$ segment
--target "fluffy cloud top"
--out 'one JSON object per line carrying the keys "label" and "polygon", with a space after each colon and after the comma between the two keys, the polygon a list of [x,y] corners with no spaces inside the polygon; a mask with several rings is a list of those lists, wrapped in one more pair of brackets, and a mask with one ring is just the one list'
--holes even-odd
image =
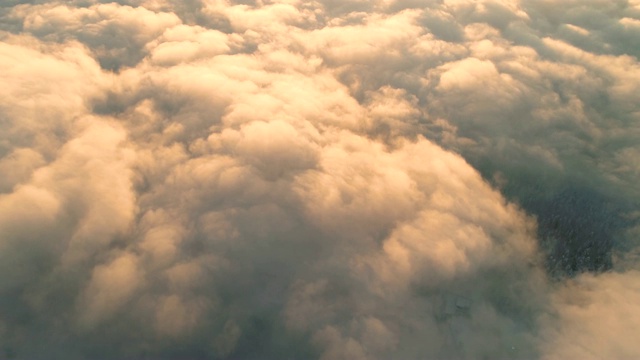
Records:
{"label": "fluffy cloud top", "polygon": [[634,358],[640,351],[631,335],[638,306],[638,176],[640,172],[640,66],[637,60],[640,5],[632,1],[315,1],[112,1],[9,1],[0,5],[0,228],[0,358],[31,359],[185,359],[333,359]]}

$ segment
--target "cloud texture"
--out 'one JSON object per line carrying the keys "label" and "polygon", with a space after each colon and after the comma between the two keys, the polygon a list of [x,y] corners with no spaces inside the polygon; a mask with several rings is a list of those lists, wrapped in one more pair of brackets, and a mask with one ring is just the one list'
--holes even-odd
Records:
{"label": "cloud texture", "polygon": [[635,358],[640,355],[635,337],[640,289],[638,179],[640,172],[640,2],[628,1],[297,1],[156,0],[107,2],[79,1],[9,1],[0,6],[0,257],[0,359],[501,359]]}

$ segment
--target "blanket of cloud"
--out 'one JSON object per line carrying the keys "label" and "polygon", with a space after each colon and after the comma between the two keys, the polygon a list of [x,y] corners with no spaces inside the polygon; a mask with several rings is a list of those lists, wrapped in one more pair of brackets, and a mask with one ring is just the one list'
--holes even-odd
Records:
{"label": "blanket of cloud", "polygon": [[226,0],[6,1],[0,7],[0,359],[624,359],[640,357],[636,334],[640,324],[640,122],[640,1],[636,0],[362,0],[278,1]]}

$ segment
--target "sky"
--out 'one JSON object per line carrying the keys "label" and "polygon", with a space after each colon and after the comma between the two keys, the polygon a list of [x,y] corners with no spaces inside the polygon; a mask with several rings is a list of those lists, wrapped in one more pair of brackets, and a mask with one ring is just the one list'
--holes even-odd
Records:
{"label": "sky", "polygon": [[640,159],[640,0],[207,0],[31,1],[3,0],[0,9],[0,359],[168,359],[316,359],[325,360],[430,359],[640,359]]}

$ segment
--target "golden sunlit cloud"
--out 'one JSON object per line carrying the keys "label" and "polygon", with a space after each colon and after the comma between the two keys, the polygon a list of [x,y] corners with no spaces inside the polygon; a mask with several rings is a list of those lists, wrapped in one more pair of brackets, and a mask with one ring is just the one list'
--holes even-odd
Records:
{"label": "golden sunlit cloud", "polygon": [[116,2],[78,1],[3,2],[0,11],[0,235],[0,359],[514,359],[639,358],[640,350],[632,335],[638,308],[638,177],[640,173],[640,6],[632,1],[399,1],[339,1],[124,0]]}

